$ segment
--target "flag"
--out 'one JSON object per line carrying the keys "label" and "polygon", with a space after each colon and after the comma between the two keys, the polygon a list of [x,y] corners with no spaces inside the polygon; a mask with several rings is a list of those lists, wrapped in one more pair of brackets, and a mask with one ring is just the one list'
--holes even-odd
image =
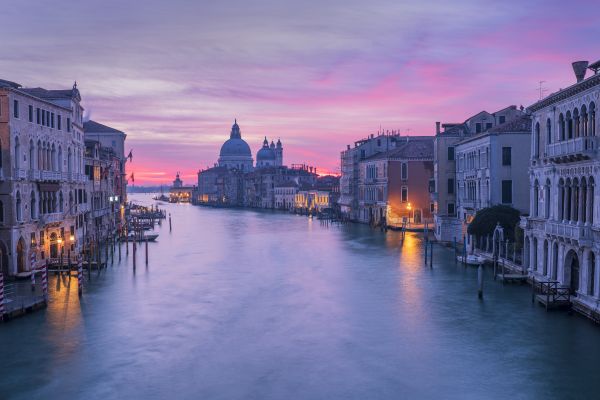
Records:
{"label": "flag", "polygon": [[131,149],[127,157],[128,158],[130,162],[132,162],[133,154],[132,156],[132,151]]}
{"label": "flag", "polygon": [[135,182],[134,175],[134,173],[132,172],[130,177],[133,184]]}

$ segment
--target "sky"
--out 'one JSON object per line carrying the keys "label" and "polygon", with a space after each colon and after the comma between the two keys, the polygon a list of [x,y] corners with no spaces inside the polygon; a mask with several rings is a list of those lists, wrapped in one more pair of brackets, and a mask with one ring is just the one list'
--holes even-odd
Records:
{"label": "sky", "polygon": [[340,152],[348,145],[380,130],[395,130],[407,135],[434,135],[436,122],[460,122],[482,110],[493,112],[511,104],[527,106],[539,99],[539,81],[544,81],[545,95],[575,83],[571,61],[600,59],[598,48],[600,25],[595,1],[494,1],[310,0],[296,1],[108,0],[98,1],[48,0],[0,1],[0,78],[20,83],[25,87],[70,88],[76,79],[88,118],[127,132],[126,151],[133,148],[134,160],[127,168],[135,173],[135,184],[169,183],[180,170],[185,183],[196,183],[198,170],[213,166],[236,118],[255,158],[265,136],[284,143],[284,164],[303,163],[316,166],[321,173],[339,173]]}

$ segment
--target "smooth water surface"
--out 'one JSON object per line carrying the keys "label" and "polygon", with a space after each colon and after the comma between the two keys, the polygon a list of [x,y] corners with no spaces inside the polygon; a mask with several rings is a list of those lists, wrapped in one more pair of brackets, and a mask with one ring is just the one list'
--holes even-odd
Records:
{"label": "smooth water surface", "polygon": [[[435,246],[433,268],[424,265],[422,235],[408,234],[402,245],[398,232],[381,233],[360,225],[322,226],[319,221],[282,213],[207,208],[162,204],[172,216],[173,232],[165,221],[159,229],[158,242],[149,245],[150,264],[145,267],[143,247],[137,254],[137,270],[132,269],[132,251],[122,247],[122,261],[99,273],[93,272],[83,297],[78,299],[75,279],[51,279],[51,303],[46,310],[0,325],[0,399],[457,399],[598,399],[597,373],[600,362],[600,328],[581,317],[532,306],[528,286],[503,286],[486,273],[484,301],[477,300],[476,269],[456,265],[451,249]],[[150,196],[135,195],[130,198],[151,204]]]}

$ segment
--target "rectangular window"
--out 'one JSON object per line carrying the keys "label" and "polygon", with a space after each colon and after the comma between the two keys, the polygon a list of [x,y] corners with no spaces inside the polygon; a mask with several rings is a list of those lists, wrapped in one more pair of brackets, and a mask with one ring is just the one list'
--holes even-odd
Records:
{"label": "rectangular window", "polygon": [[455,159],[455,148],[451,146],[447,148],[447,157],[448,161],[454,161]]}
{"label": "rectangular window", "polygon": [[505,123],[505,119],[506,120],[505,116],[499,116],[499,124],[501,124]]}
{"label": "rectangular window", "polygon": [[67,132],[71,132],[71,122],[70,118],[67,118]]}
{"label": "rectangular window", "polygon": [[408,178],[408,167],[407,163],[403,162],[402,164],[401,162],[401,179],[403,180],[407,180]]}
{"label": "rectangular window", "polygon": [[433,213],[435,212],[435,203],[430,203],[430,212]]}
{"label": "rectangular window", "polygon": [[406,186],[402,186],[401,189],[401,202],[403,202],[403,203],[408,201],[408,189]]}
{"label": "rectangular window", "polygon": [[476,133],[481,133],[482,129],[482,124],[480,123],[476,123]]}
{"label": "rectangular window", "polygon": [[46,124],[46,112],[45,110],[41,110],[42,114],[42,125],[45,126]]}
{"label": "rectangular window", "polygon": [[54,128],[55,126],[55,114],[53,113],[51,113],[51,128]]}
{"label": "rectangular window", "polygon": [[34,106],[30,105],[28,107],[28,116],[29,122],[33,122],[33,107]]}
{"label": "rectangular window", "polygon": [[19,118],[19,102],[18,100],[14,100],[13,105],[14,109],[13,110],[13,114],[14,118]]}
{"label": "rectangular window", "polygon": [[453,215],[455,214],[455,210],[454,203],[448,203],[447,206],[447,211],[448,215]]}
{"label": "rectangular window", "polygon": [[40,110],[41,112],[40,108],[36,108],[36,123],[39,124],[41,123],[41,119]]}
{"label": "rectangular window", "polygon": [[512,180],[503,180],[502,183],[502,203],[505,204],[511,204],[512,202]]}
{"label": "rectangular window", "polygon": [[486,130],[487,130],[491,129],[493,124],[491,123],[486,123]]}
{"label": "rectangular window", "polygon": [[454,194],[454,180],[453,178],[449,178],[447,184],[448,182],[447,193],[450,194]]}
{"label": "rectangular window", "polygon": [[512,162],[511,151],[511,147],[503,147],[502,150],[502,165],[506,166],[510,166]]}
{"label": "rectangular window", "polygon": [[57,115],[57,126],[58,130],[62,130],[62,122],[61,115]]}
{"label": "rectangular window", "polygon": [[39,242],[41,243],[39,243],[42,247],[44,244],[44,232],[42,229],[39,234],[39,238],[40,238]]}

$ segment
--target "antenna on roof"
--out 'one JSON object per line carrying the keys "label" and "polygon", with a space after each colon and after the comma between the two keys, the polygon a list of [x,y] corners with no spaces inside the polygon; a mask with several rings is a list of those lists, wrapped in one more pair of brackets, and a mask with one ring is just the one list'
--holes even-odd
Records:
{"label": "antenna on roof", "polygon": [[538,90],[539,94],[539,100],[543,100],[541,99],[543,98],[545,93],[549,90],[542,86],[544,85],[543,84],[547,82],[543,80],[542,80],[538,82],[539,84]]}

